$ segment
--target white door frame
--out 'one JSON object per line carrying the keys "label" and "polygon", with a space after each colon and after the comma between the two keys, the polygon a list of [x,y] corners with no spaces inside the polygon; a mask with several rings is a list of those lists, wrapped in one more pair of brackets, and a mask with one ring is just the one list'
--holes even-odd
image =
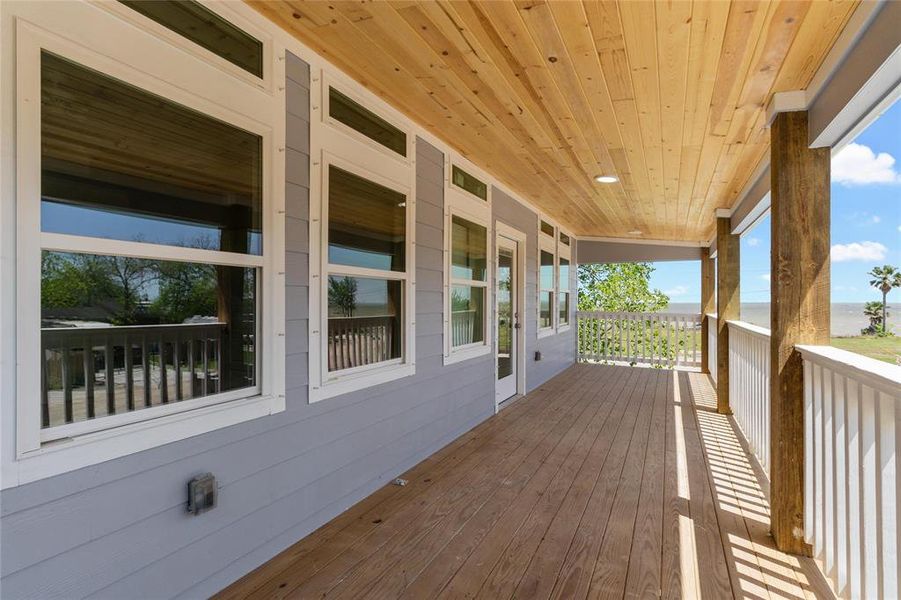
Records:
{"label": "white door frame", "polygon": [[[514,309],[519,315],[520,328],[514,328],[516,355],[515,367],[516,371],[516,396],[525,394],[526,383],[526,340],[525,331],[527,322],[525,310],[527,234],[500,221],[495,221],[494,268],[497,269],[497,259],[499,238],[503,237],[516,243],[515,286],[516,305]],[[497,413],[501,404],[510,398],[499,398],[497,394],[498,369],[497,364],[497,335],[495,335],[493,356],[495,361],[494,377],[495,383],[495,413]],[[498,320],[497,297],[497,280],[495,276],[493,327],[497,327]]]}

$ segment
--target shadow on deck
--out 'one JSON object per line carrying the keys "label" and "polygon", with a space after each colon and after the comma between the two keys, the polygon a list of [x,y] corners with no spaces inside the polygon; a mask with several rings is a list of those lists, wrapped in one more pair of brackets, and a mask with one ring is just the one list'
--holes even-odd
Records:
{"label": "shadow on deck", "polygon": [[403,474],[409,485],[384,487],[218,594],[222,598],[340,597],[349,598],[522,598],[653,597],[680,598],[808,598],[833,597],[813,562],[776,551],[768,532],[770,510],[758,476],[732,420],[715,412],[715,392],[706,375],[685,371],[577,364]]}

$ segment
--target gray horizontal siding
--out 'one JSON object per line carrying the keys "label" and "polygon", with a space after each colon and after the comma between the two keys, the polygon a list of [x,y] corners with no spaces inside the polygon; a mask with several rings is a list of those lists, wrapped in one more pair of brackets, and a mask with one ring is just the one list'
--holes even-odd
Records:
{"label": "gray horizontal siding", "polygon": [[[202,597],[211,594],[278,553],[494,413],[494,357],[486,356],[447,366],[443,365],[443,153],[422,140],[417,140],[416,307],[417,332],[416,375],[313,404],[308,404],[309,258],[309,67],[291,54],[287,59],[286,220],[286,411],[70,473],[0,492],[3,536],[0,542],[0,582],[4,598],[67,598]],[[535,319],[528,319],[529,349],[541,348],[545,359],[529,363],[530,390],[571,361],[563,335],[535,342]],[[207,470],[216,474],[220,485],[220,506],[200,517],[189,517],[184,509],[186,480]],[[495,216],[530,233],[529,314],[534,312],[536,216],[512,200],[500,198]]]}

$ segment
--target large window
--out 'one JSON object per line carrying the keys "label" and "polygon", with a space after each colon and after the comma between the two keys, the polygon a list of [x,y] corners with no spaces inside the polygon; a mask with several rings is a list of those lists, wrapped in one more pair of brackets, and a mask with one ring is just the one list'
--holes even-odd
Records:
{"label": "large window", "polygon": [[562,256],[563,250],[561,247],[561,255],[559,259],[558,276],[558,300],[559,302],[558,327],[568,326],[570,321],[570,300],[571,296],[570,285],[570,264],[569,259]]}
{"label": "large window", "polygon": [[319,350],[310,354],[310,402],[316,402],[415,373],[414,289],[415,177],[410,153],[415,147],[408,133],[391,123],[398,119],[355,94],[353,98],[333,86],[331,75],[313,76],[312,97],[324,98],[323,107],[313,106],[311,145],[312,166],[311,187],[311,225],[310,348]]}
{"label": "large window", "polygon": [[553,334],[558,314],[557,296],[557,228],[546,220],[540,219],[538,235],[539,260],[538,269],[539,273],[538,292],[538,336],[541,337]]}
{"label": "large window", "polygon": [[554,303],[555,291],[554,254],[545,250],[541,250],[540,255],[539,278],[539,330],[544,329],[548,330],[554,328]]}
{"label": "large window", "polygon": [[453,349],[474,344],[485,344],[485,325],[487,281],[487,228],[454,215],[451,222],[452,231],[451,262],[451,345]]}
{"label": "large window", "polygon": [[[276,98],[256,83],[223,71],[216,56],[179,64],[179,85],[172,85],[172,65],[183,50],[157,28],[137,29],[125,19],[110,19],[106,8],[79,4],[63,27],[47,22],[47,29],[17,28],[16,232],[17,295],[15,456],[4,467],[3,486],[16,485],[165,444],[284,409],[283,350],[283,227],[274,227],[283,197],[271,181],[278,176],[272,160],[283,123]],[[219,90],[220,101],[209,100],[209,89]],[[101,22],[108,36],[94,36]],[[117,40],[128,39],[127,51]]]}
{"label": "large window", "polygon": [[470,173],[475,169],[467,166],[466,171],[456,163],[460,157],[448,158],[446,166],[445,207],[445,346],[444,361],[449,363],[484,355],[491,350],[491,334],[488,304],[490,300],[489,238],[491,213],[489,189],[487,185]]}
{"label": "large window", "polygon": [[327,335],[328,371],[333,372],[401,359],[403,350],[402,329],[406,247],[406,196],[402,193],[371,181],[334,165],[328,165],[328,264],[327,305],[328,331]]}
{"label": "large window", "polygon": [[[73,432],[105,427],[101,418],[243,389],[257,393],[258,284],[262,250],[262,138],[45,51],[41,57],[41,230],[46,234],[65,234],[45,237],[41,263],[41,423],[45,440],[69,436]],[[217,262],[179,261],[167,247],[204,250]]]}

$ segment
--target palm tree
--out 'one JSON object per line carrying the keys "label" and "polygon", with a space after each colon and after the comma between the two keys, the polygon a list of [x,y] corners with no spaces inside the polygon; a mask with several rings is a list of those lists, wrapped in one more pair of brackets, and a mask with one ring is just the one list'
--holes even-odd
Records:
{"label": "palm tree", "polygon": [[883,302],[875,301],[869,301],[864,306],[863,313],[869,320],[869,328],[864,329],[862,333],[867,333],[872,334],[877,333],[881,330]]}
{"label": "palm tree", "polygon": [[888,332],[887,313],[887,295],[892,288],[901,287],[901,272],[896,267],[889,265],[885,265],[882,267],[875,267],[872,271],[867,274],[874,278],[870,281],[870,285],[880,290],[883,296],[882,307],[882,329],[883,333]]}

